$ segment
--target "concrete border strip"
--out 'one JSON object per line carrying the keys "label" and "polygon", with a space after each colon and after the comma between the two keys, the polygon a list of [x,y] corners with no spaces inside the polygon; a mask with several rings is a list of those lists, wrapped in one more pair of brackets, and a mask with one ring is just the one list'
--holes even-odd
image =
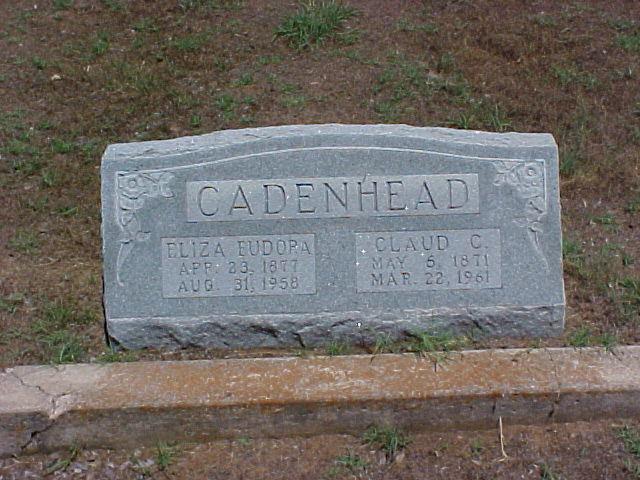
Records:
{"label": "concrete border strip", "polygon": [[0,372],[0,456],[59,449],[72,446],[120,448],[154,444],[160,441],[204,441],[220,438],[311,435],[325,433],[358,434],[372,424],[392,424],[408,430],[435,429],[477,429],[494,427],[501,416],[505,424],[532,424],[640,416],[640,346],[617,347],[613,353],[599,348],[514,349],[453,352],[436,362],[436,357],[408,354],[208,360],[98,364],[72,364],[61,366],[19,366]]}

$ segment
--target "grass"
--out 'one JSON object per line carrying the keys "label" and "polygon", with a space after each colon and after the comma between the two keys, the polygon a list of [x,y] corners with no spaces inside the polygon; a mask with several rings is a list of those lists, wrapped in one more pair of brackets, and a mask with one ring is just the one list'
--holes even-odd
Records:
{"label": "grass", "polygon": [[195,52],[201,49],[208,41],[209,37],[209,33],[197,33],[174,39],[172,42],[172,46],[176,48],[179,51],[186,53]]}
{"label": "grass", "polygon": [[618,223],[613,213],[608,212],[604,214],[599,216],[592,216],[591,221],[596,224],[605,226],[610,230],[616,231],[618,227]]}
{"label": "grass", "polygon": [[104,55],[108,51],[109,47],[109,38],[107,33],[103,32],[99,32],[92,46],[92,53],[98,56]]}
{"label": "grass", "polygon": [[69,451],[69,457],[61,459],[57,459],[49,465],[44,469],[43,474],[46,476],[54,474],[55,472],[62,471],[66,470],[77,457],[80,452],[77,447],[72,447]]}
{"label": "grass", "polygon": [[580,150],[574,147],[570,147],[563,150],[560,155],[560,164],[559,169],[562,176],[568,177],[572,176],[576,174],[580,165],[581,154]]}
{"label": "grass", "polygon": [[235,110],[237,103],[236,99],[231,95],[226,93],[219,96],[215,101],[215,105],[221,112],[222,117],[225,121],[229,121],[233,118],[235,114]]}
{"label": "grass", "polygon": [[29,230],[19,229],[13,237],[9,240],[8,245],[10,248],[18,252],[26,255],[30,255],[36,252],[40,247],[40,243],[37,234],[34,232]]}
{"label": "grass", "polygon": [[154,33],[159,31],[159,27],[155,24],[154,19],[148,17],[144,17],[133,24],[133,30],[140,33]]}
{"label": "grass", "polygon": [[636,53],[640,52],[640,33],[636,33],[632,34],[620,34],[616,39],[616,44],[626,51]]}
{"label": "grass", "polygon": [[42,171],[42,175],[41,177],[42,181],[42,185],[46,188],[51,188],[55,186],[57,182],[57,175],[55,171],[53,170],[47,170],[49,169]]}
{"label": "grass", "polygon": [[159,470],[164,471],[173,463],[178,452],[176,446],[172,445],[163,442],[159,442],[156,447],[156,451],[155,460]]}
{"label": "grass", "polygon": [[329,470],[328,475],[330,477],[334,477],[345,471],[350,473],[355,476],[358,476],[366,471],[366,469],[369,464],[358,455],[351,452],[345,454],[337,457],[335,461],[336,465]]}
{"label": "grass", "polygon": [[131,362],[138,360],[138,354],[133,351],[118,351],[109,348],[109,349],[97,358],[97,361],[101,363]]}
{"label": "grass", "polygon": [[336,1],[318,2],[311,0],[302,4],[298,12],[285,18],[275,31],[275,36],[285,39],[291,47],[300,50],[316,46],[323,43],[327,39],[335,37],[346,21],[357,14],[354,8]]}
{"label": "grass", "polygon": [[544,463],[540,465],[540,479],[543,480],[561,480],[564,478],[563,477],[553,471],[553,469],[548,465]]}
{"label": "grass", "polygon": [[101,3],[111,11],[114,12],[121,12],[126,9],[120,0],[101,0]]}
{"label": "grass", "polygon": [[470,448],[471,454],[476,457],[480,455],[484,450],[484,447],[481,440],[479,439],[474,439],[471,443]]}
{"label": "grass", "polygon": [[401,32],[421,32],[429,34],[434,34],[438,32],[438,28],[436,25],[429,23],[415,24],[406,18],[402,18],[396,22],[395,28]]}
{"label": "grass", "polygon": [[375,341],[372,351],[373,354],[395,353],[397,351],[397,347],[396,343],[390,333],[377,333]]}
{"label": "grass", "polygon": [[326,350],[326,354],[330,356],[335,356],[346,355],[350,353],[351,349],[349,344],[347,343],[334,340],[327,345]]}
{"label": "grass", "polygon": [[576,330],[568,337],[568,341],[569,345],[576,348],[580,348],[587,347],[591,345],[593,341],[591,330],[585,326],[581,326]]}
{"label": "grass", "polygon": [[455,336],[449,332],[434,333],[424,332],[413,332],[409,341],[406,346],[407,351],[422,355],[433,354],[441,352],[448,352],[461,349],[468,344],[468,338],[461,336]]}
{"label": "grass", "polygon": [[640,432],[632,427],[626,425],[617,430],[616,434],[623,442],[626,452],[634,458],[626,460],[625,465],[626,469],[636,478],[640,479]]}
{"label": "grass", "polygon": [[234,85],[237,86],[245,86],[250,85],[254,83],[254,79],[252,73],[248,72],[242,74],[239,78],[235,80]]}
{"label": "grass", "polygon": [[609,332],[605,332],[600,335],[595,336],[587,326],[581,326],[571,333],[568,337],[567,343],[574,348],[582,348],[599,345],[603,347],[608,352],[612,352],[619,343],[617,336]]}
{"label": "grass", "polygon": [[51,149],[53,153],[60,154],[66,154],[71,153],[74,149],[74,144],[66,140],[58,138],[53,138],[51,142]]}
{"label": "grass", "polygon": [[47,63],[45,60],[38,56],[34,56],[32,59],[32,63],[34,67],[35,67],[39,70],[43,70],[47,67]]}
{"label": "grass", "polygon": [[73,4],[73,0],[53,0],[53,7],[55,11],[66,10],[70,8]]}
{"label": "grass", "polygon": [[388,462],[393,462],[398,453],[409,445],[410,441],[409,437],[397,428],[372,426],[364,433],[363,439],[368,445],[379,449],[384,452]]}
{"label": "grass", "polygon": [[619,438],[623,440],[626,451],[640,461],[640,432],[633,428],[626,425],[620,429],[616,432]]}
{"label": "grass", "polygon": [[40,314],[31,327],[31,331],[35,336],[37,341],[43,348],[46,359],[52,363],[74,363],[82,360],[86,356],[85,339],[78,332],[79,327],[90,324],[95,321],[95,317],[91,311],[79,311],[67,303],[57,300],[45,303]]}
{"label": "grass", "polygon": [[630,317],[640,320],[640,279],[628,277],[618,280],[618,285],[622,290],[622,295],[620,301],[621,301],[624,315]]}
{"label": "grass", "polygon": [[565,269],[570,274],[575,274],[579,276],[584,276],[584,267],[585,261],[584,251],[580,244],[570,239],[564,238],[562,242],[562,253]]}
{"label": "grass", "polygon": [[19,306],[23,304],[25,299],[24,295],[19,293],[14,293],[6,297],[0,299],[0,312],[5,312],[10,314],[14,314],[17,310]]}
{"label": "grass", "polygon": [[573,66],[565,66],[553,65],[551,68],[551,73],[558,81],[562,87],[581,86],[589,90],[594,89],[598,84],[598,79],[593,75],[587,72],[580,71],[580,70]]}

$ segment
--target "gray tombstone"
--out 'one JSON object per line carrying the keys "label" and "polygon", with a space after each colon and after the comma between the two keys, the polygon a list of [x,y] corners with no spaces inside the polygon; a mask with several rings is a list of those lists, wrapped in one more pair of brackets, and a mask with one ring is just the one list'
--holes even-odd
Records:
{"label": "gray tombstone", "polygon": [[235,130],[171,140],[109,145],[102,159],[102,225],[104,272],[104,302],[108,333],[113,343],[128,348],[315,346],[335,340],[354,343],[371,342],[382,333],[397,338],[420,331],[471,332],[493,336],[548,336],[562,332],[565,308],[562,269],[557,147],[551,134],[492,133],[394,125],[304,125]]}

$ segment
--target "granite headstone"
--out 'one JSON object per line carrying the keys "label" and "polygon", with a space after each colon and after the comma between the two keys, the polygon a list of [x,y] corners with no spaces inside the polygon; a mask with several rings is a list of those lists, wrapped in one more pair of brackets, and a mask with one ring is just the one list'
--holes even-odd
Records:
{"label": "granite headstone", "polygon": [[551,134],[492,133],[394,125],[305,125],[222,131],[210,134],[169,140],[109,145],[102,159],[102,225],[104,272],[104,301],[108,334],[112,342],[126,348],[314,346],[336,340],[356,343],[373,341],[380,333],[400,337],[418,331],[446,330],[500,336],[548,336],[562,332],[565,306],[563,285],[557,147]]}

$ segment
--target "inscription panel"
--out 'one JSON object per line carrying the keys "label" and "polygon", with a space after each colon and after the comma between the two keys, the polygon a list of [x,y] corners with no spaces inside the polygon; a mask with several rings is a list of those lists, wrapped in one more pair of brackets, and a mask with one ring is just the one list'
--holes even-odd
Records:
{"label": "inscription panel", "polygon": [[315,237],[312,233],[300,235],[274,235],[252,236],[162,238],[162,289],[164,298],[185,298],[231,296],[287,295],[310,294],[316,293],[315,246]]}
{"label": "inscription panel", "polygon": [[479,190],[477,174],[402,175],[346,177],[298,178],[257,180],[211,181],[187,182],[187,217],[189,222],[277,219],[356,217],[361,216],[439,215],[479,213]]}
{"label": "inscription panel", "polygon": [[469,229],[461,230],[375,232],[356,233],[356,292],[379,292],[501,288],[501,254],[500,229]]}

